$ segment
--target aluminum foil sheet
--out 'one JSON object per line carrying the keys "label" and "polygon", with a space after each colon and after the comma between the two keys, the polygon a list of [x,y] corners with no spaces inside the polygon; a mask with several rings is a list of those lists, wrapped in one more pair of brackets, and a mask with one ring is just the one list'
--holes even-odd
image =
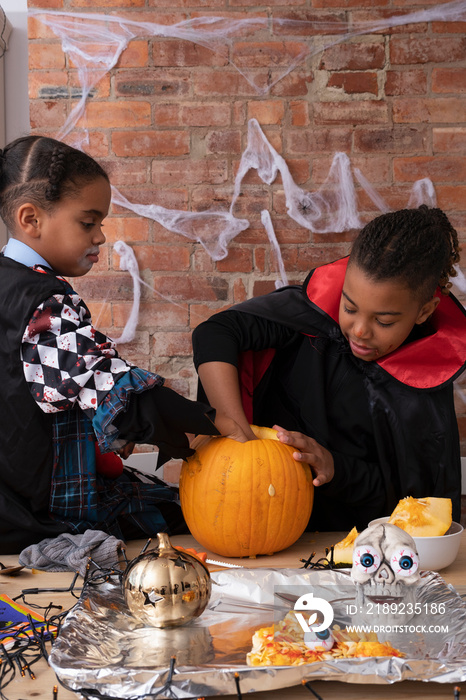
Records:
{"label": "aluminum foil sheet", "polygon": [[251,650],[252,636],[257,629],[278,622],[293,607],[297,598],[308,591],[331,602],[334,612],[334,622],[341,627],[360,622],[357,616],[353,617],[356,589],[348,571],[329,571],[302,569],[243,569],[212,572],[213,591],[209,605],[201,616],[183,627],[164,629],[144,627],[133,618],[126,605],[118,580],[86,586],[78,602],[68,614],[48,660],[63,685],[87,698],[145,699],[154,698],[193,698],[242,693],[270,690],[298,685],[304,680],[320,679],[359,683],[392,683],[404,680],[434,681],[444,683],[466,681],[466,602],[436,573],[424,571],[417,590],[418,614],[406,623],[412,632],[387,632],[378,634],[379,640],[387,639],[405,654],[404,658],[391,657],[334,659],[297,666],[248,667],[245,655]]}

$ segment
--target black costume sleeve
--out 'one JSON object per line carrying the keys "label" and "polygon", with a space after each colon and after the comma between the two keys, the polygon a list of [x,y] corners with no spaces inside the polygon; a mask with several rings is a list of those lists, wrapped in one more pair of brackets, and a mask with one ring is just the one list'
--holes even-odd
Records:
{"label": "black costume sleeve", "polygon": [[161,386],[156,386],[147,391],[131,394],[127,410],[116,417],[115,424],[119,431],[121,438],[131,442],[157,445],[159,449],[159,466],[171,458],[186,458],[195,452],[190,448],[186,433],[213,435],[220,434],[214,423],[215,417],[215,410],[207,405],[187,399],[167,387]]}
{"label": "black costume sleeve", "polygon": [[259,351],[269,348],[283,348],[297,336],[296,332],[279,323],[251,314],[230,310],[213,315],[213,316],[195,328],[192,335],[193,349],[193,358],[196,369],[203,363],[214,361],[221,361],[237,366],[240,353],[249,350]]}

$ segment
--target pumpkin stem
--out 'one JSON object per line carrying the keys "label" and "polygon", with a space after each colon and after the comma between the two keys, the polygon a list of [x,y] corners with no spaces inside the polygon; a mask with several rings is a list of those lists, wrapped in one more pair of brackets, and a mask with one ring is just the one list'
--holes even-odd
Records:
{"label": "pumpkin stem", "polygon": [[159,532],[161,533],[157,533],[158,543],[158,548],[161,552],[165,552],[173,549],[171,542],[167,533],[163,532]]}

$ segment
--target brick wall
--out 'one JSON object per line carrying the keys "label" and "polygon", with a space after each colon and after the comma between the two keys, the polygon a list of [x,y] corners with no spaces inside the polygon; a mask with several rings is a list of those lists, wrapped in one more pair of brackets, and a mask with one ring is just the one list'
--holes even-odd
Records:
{"label": "brick wall", "polygon": [[[283,156],[298,187],[314,192],[326,179],[335,151],[343,151],[392,208],[406,207],[414,181],[427,176],[433,180],[439,205],[448,213],[464,242],[466,228],[466,22],[451,21],[414,22],[367,33],[336,44],[335,39],[356,24],[432,8],[439,3],[421,0],[273,0],[264,6],[244,0],[31,0],[28,7],[79,13],[95,13],[170,26],[187,19],[213,15],[240,20],[257,18],[294,19],[293,27],[274,24],[272,30],[246,27],[231,45],[221,44],[217,52],[186,40],[165,36],[137,36],[131,40],[115,65],[93,88],[87,105],[88,151],[108,167],[114,185],[131,201],[156,204],[172,209],[195,211],[230,207],[235,176],[247,139],[248,120],[256,118],[271,145]],[[167,377],[171,386],[186,395],[195,396],[195,374],[191,360],[191,331],[202,319],[232,303],[272,289],[277,276],[276,261],[260,220],[260,210],[269,209],[290,282],[301,281],[309,268],[346,254],[355,231],[313,233],[287,216],[281,177],[268,186],[252,170],[246,177],[233,214],[249,220],[251,225],[229,244],[228,256],[215,262],[201,245],[167,230],[158,223],[116,206],[105,226],[108,247],[97,268],[78,283],[100,327],[117,337],[124,326],[132,306],[132,283],[128,274],[121,272],[112,244],[121,238],[134,248],[144,282],[160,294],[144,286],[136,340],[120,348],[124,356]],[[63,53],[59,37],[35,15],[29,22],[30,115],[32,131],[56,135],[81,94],[75,62]],[[305,46],[323,47],[333,43],[328,49],[314,52],[266,92],[259,94],[229,60],[260,85],[278,79]],[[363,189],[357,185],[359,211],[364,222],[379,212]],[[457,393],[457,410],[466,456],[466,404]],[[330,32],[322,22],[332,23]]]}

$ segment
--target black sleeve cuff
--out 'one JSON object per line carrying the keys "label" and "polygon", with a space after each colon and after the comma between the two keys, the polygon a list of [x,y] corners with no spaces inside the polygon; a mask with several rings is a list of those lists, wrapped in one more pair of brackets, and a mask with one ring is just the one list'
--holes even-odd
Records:
{"label": "black sleeve cuff", "polygon": [[159,464],[171,458],[186,458],[195,452],[190,448],[186,433],[213,435],[220,434],[214,424],[215,416],[215,410],[205,404],[187,399],[165,386],[156,386],[139,394],[132,394],[126,411],[118,415],[115,420],[115,424],[119,431],[119,437],[129,442],[158,445],[160,451]]}

